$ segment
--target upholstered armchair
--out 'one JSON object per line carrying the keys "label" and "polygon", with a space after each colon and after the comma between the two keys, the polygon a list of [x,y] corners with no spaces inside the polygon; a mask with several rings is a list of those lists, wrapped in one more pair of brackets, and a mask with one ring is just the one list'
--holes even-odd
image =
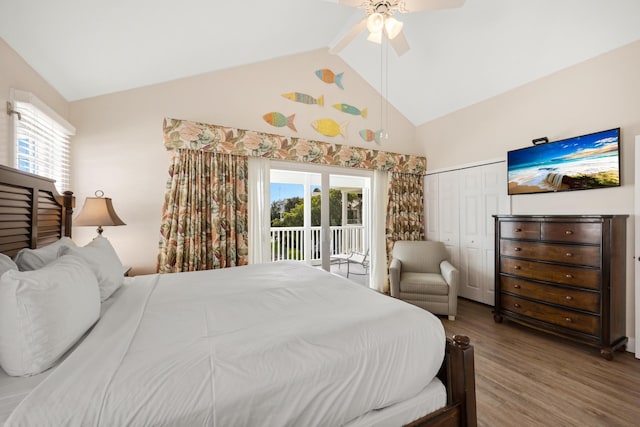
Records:
{"label": "upholstered armchair", "polygon": [[418,306],[435,314],[448,316],[449,320],[454,320],[457,313],[457,301],[459,272],[447,259],[447,252],[443,243],[435,241],[396,241],[392,253],[392,261],[389,268],[390,290],[391,296]]}

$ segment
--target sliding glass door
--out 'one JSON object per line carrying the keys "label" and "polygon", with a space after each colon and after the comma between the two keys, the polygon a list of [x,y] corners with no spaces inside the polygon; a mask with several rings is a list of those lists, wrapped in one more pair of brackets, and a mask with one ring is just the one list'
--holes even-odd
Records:
{"label": "sliding glass door", "polygon": [[296,260],[331,270],[331,256],[353,253],[364,254],[369,252],[371,215],[370,200],[371,172],[365,171],[272,162],[270,191],[271,229],[270,238],[271,260]]}

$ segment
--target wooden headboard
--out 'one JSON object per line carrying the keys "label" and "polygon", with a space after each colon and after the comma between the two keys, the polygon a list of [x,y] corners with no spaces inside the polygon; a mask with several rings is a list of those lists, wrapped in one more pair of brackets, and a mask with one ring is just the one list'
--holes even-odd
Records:
{"label": "wooden headboard", "polygon": [[71,225],[73,209],[75,201],[72,192],[66,190],[62,196],[57,192],[53,180],[0,165],[0,252],[12,257],[22,248],[37,248],[53,242],[63,236],[71,237]]}

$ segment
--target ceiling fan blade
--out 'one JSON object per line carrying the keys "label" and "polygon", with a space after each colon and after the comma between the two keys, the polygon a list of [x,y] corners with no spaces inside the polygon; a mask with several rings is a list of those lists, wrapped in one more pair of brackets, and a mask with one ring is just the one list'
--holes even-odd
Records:
{"label": "ceiling fan blade", "polygon": [[363,0],[338,0],[338,3],[342,5],[353,7],[359,7],[363,2]]}
{"label": "ceiling fan blade", "polygon": [[343,37],[329,49],[329,53],[335,54],[341,51],[350,43],[366,28],[367,22],[367,18],[364,18],[357,24]]}
{"label": "ceiling fan blade", "polygon": [[363,4],[363,0],[325,0],[325,1],[339,4],[352,7],[358,7]]}
{"label": "ceiling fan blade", "polygon": [[457,8],[463,6],[466,0],[405,0],[405,8],[407,12],[412,12],[433,10],[453,8]]}
{"label": "ceiling fan blade", "polygon": [[409,46],[406,38],[404,34],[404,31],[400,31],[397,36],[389,40],[389,42],[395,51],[398,56],[401,56],[409,50]]}

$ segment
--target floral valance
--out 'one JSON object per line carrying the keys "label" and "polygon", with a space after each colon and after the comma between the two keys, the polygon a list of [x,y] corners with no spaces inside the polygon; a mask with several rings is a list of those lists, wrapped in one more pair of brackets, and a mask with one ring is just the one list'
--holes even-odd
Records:
{"label": "floral valance", "polygon": [[183,148],[273,159],[313,163],[327,165],[378,170],[423,175],[426,169],[426,157],[394,153],[345,145],[329,143],[220,126],[176,119],[165,118],[163,125],[165,147],[169,150]]}

